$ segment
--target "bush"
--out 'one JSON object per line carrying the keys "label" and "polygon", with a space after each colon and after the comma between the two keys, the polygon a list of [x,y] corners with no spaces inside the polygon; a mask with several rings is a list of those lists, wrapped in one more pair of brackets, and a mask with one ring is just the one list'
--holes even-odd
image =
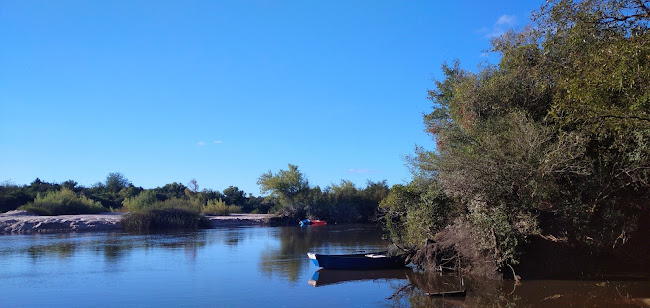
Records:
{"label": "bush", "polygon": [[204,214],[211,215],[226,216],[232,213],[242,213],[242,208],[238,206],[234,205],[228,205],[223,201],[221,199],[217,200],[211,199],[213,200],[208,200],[207,205],[202,208],[201,212]]}
{"label": "bush", "polygon": [[126,230],[133,231],[139,231],[159,229],[190,229],[207,228],[211,225],[209,221],[204,215],[190,210],[178,208],[154,208],[136,212],[128,213],[122,218],[121,223]]}
{"label": "bush", "polygon": [[135,211],[142,210],[150,206],[158,201],[156,195],[155,191],[150,190],[148,191],[143,191],[135,197],[127,198],[122,202],[124,210],[129,211]]}
{"label": "bush", "polygon": [[18,208],[40,215],[54,215],[77,214],[93,214],[107,212],[108,210],[102,206],[100,202],[91,200],[82,194],[78,195],[68,188],[62,188],[61,190],[48,192],[44,196],[39,193],[34,201]]}
{"label": "bush", "polygon": [[135,197],[125,200],[124,205],[130,212],[123,217],[121,221],[122,225],[126,230],[133,231],[139,231],[155,229],[177,229],[175,228],[187,229],[208,228],[210,225],[209,221],[201,212],[201,207],[197,202],[181,199],[173,198],[163,201],[153,201],[152,197],[156,197],[149,192],[144,192]]}

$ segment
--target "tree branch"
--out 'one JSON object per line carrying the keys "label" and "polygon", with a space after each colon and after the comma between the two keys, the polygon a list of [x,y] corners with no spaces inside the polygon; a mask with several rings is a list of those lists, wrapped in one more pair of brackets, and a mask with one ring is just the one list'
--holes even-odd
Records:
{"label": "tree branch", "polygon": [[600,117],[603,118],[609,118],[624,119],[622,120],[629,119],[633,119],[637,120],[650,122],[650,118],[646,118],[637,116],[626,116],[608,115],[604,115]]}

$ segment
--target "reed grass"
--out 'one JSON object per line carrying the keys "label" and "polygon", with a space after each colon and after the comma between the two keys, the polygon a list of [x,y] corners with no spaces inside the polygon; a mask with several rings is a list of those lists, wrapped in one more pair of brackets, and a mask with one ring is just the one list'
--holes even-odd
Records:
{"label": "reed grass", "polygon": [[109,211],[108,209],[104,208],[100,202],[88,198],[82,194],[79,195],[67,188],[62,188],[61,190],[48,192],[44,195],[39,193],[33,202],[24,205],[18,208],[38,215],[44,215],[48,216],[53,215],[91,214],[95,214]]}
{"label": "reed grass", "polygon": [[234,213],[242,213],[242,208],[238,206],[232,205],[228,205],[220,199],[219,200],[211,199],[213,200],[208,200],[207,205],[203,206],[201,210],[201,213],[208,215],[223,216],[227,216]]}
{"label": "reed grass", "polygon": [[148,196],[144,195],[138,200],[133,200],[125,202],[125,207],[130,211],[122,217],[121,223],[124,228],[129,231],[138,231],[168,229],[191,229],[206,228],[210,227],[210,222],[201,212],[201,205],[194,201],[174,198],[162,201],[157,201],[151,202]]}
{"label": "reed grass", "polygon": [[124,215],[121,220],[122,227],[129,231],[141,231],[167,229],[189,229],[210,228],[210,221],[203,215],[195,211],[178,208],[153,208],[135,212],[131,212]]}

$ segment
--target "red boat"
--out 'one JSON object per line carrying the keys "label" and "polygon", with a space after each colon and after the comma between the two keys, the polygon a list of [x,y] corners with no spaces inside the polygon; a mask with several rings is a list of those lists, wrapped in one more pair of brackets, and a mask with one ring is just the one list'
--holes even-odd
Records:
{"label": "red boat", "polygon": [[326,225],[327,224],[326,221],[322,220],[310,220],[312,226]]}

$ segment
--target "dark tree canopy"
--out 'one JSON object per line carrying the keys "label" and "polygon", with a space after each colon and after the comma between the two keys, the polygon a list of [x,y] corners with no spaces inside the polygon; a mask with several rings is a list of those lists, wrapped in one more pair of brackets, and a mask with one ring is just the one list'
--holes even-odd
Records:
{"label": "dark tree canopy", "polygon": [[[395,187],[383,204],[388,224],[401,230],[393,230],[394,236],[412,244],[423,245],[423,236],[430,238],[465,229],[467,237],[455,241],[469,243],[475,253],[488,257],[501,269],[518,263],[525,243],[532,237],[540,237],[605,249],[620,246],[639,233],[639,225],[649,223],[650,201],[650,10],[650,1],[635,0],[619,1],[590,0],[582,1],[551,0],[535,13],[534,24],[520,31],[511,31],[493,41],[493,50],[501,55],[500,64],[483,66],[476,72],[461,69],[459,64],[443,65],[444,78],[428,93],[435,109],[424,117],[426,128],[436,142],[436,150],[418,149],[410,159],[416,178],[408,187]],[[449,197],[455,205],[449,209]],[[426,231],[416,230],[427,225]],[[442,192],[446,198],[436,198]]]}

